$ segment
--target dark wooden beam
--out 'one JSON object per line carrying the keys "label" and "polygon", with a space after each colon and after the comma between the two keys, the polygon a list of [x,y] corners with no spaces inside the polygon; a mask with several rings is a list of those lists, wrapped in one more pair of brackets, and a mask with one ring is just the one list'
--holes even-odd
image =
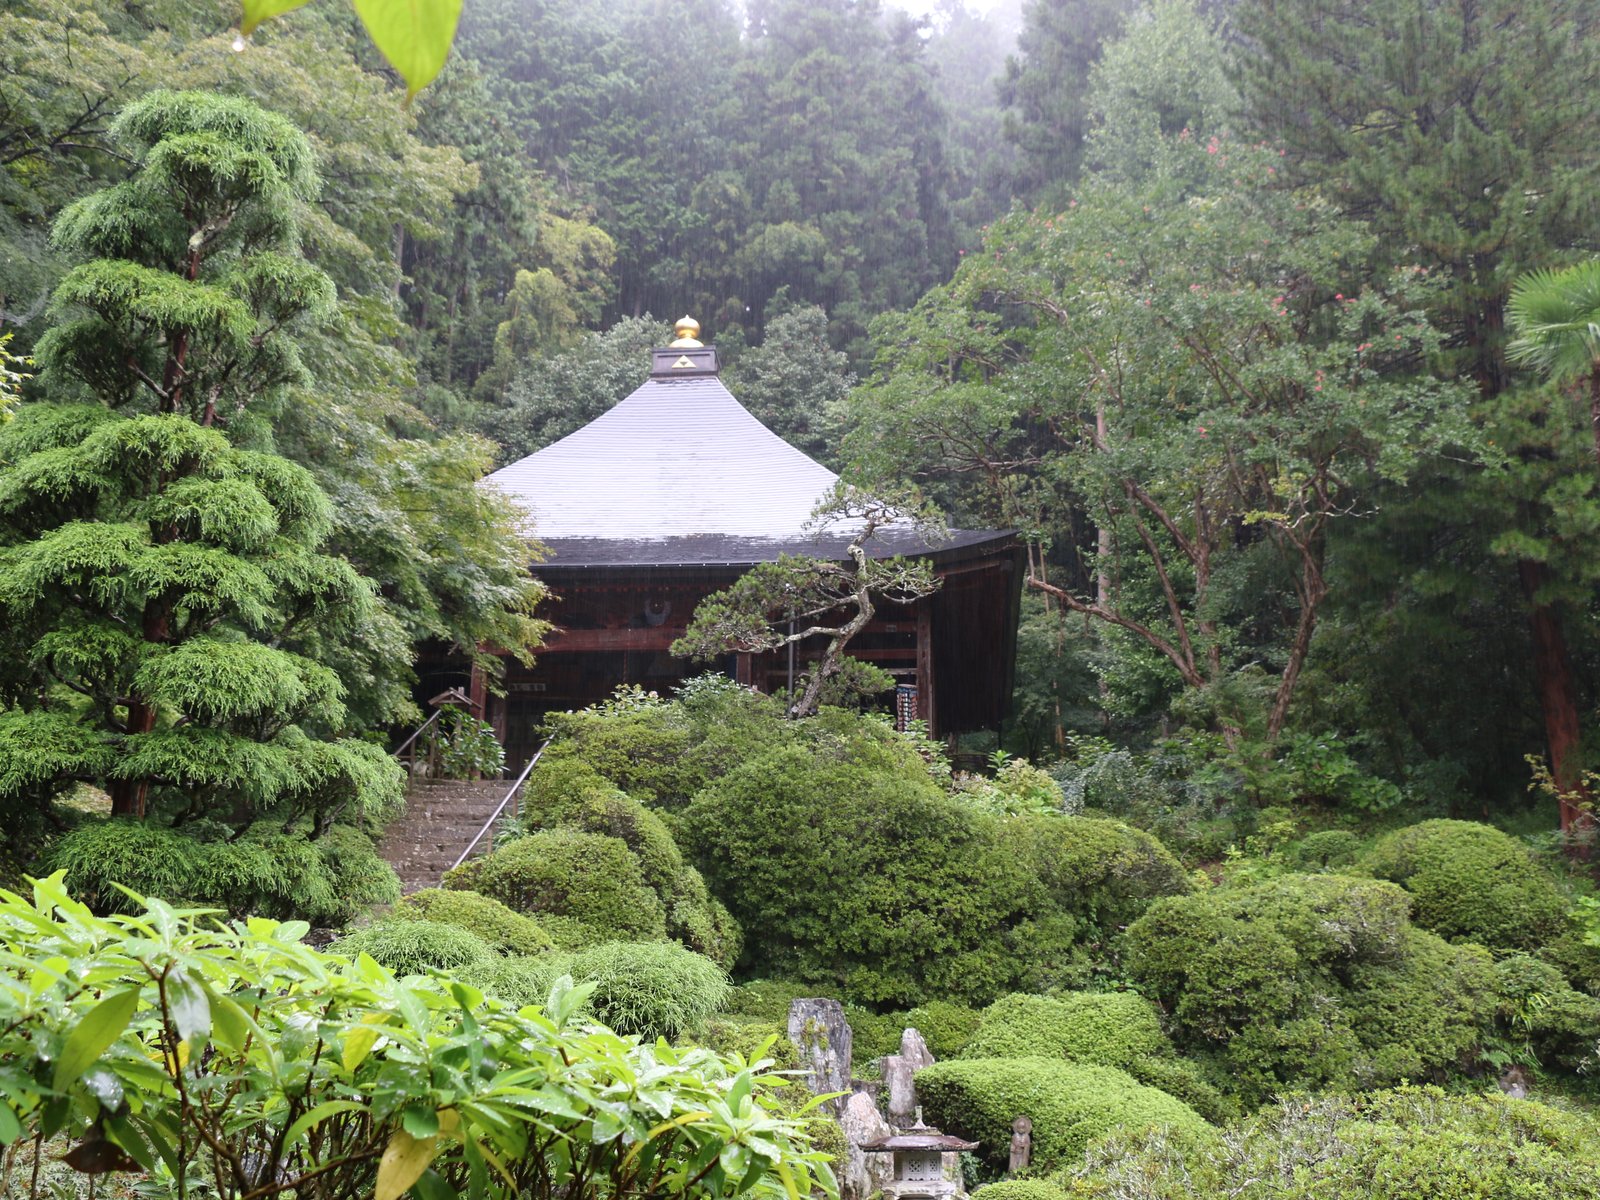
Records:
{"label": "dark wooden beam", "polygon": [[548,638],[539,653],[599,652],[633,650],[667,650],[673,642],[683,635],[684,630],[664,627],[640,627],[623,629],[584,629],[555,631]]}

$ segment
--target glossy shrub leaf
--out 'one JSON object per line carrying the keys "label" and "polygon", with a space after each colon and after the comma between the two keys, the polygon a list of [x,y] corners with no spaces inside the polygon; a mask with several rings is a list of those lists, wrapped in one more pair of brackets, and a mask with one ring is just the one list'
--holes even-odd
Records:
{"label": "glossy shrub leaf", "polygon": [[442,68],[452,45],[461,9],[461,0],[354,0],[354,5],[374,43],[407,83],[409,98],[434,79]]}
{"label": "glossy shrub leaf", "polygon": [[437,1151],[438,1139],[434,1137],[417,1139],[402,1129],[394,1133],[380,1160],[376,1185],[375,1200],[396,1200],[416,1183],[433,1159]]}
{"label": "glossy shrub leaf", "polygon": [[127,1027],[139,1005],[140,987],[134,986],[105,997],[88,1012],[68,1036],[54,1070],[53,1085],[58,1091],[76,1080],[111,1046]]}
{"label": "glossy shrub leaf", "polygon": [[291,11],[305,4],[308,0],[243,0],[243,19],[240,31],[247,36],[264,21]]}

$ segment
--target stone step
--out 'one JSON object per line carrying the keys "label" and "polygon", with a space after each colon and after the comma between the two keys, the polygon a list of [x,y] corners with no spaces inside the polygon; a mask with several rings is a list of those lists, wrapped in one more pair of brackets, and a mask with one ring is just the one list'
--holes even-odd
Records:
{"label": "stone step", "polygon": [[[511,784],[504,780],[467,781],[416,779],[409,786],[405,811],[386,830],[378,848],[381,855],[395,870],[406,893],[438,885],[444,872],[448,870],[494,815]],[[474,858],[492,848],[494,830],[488,831],[473,850]]]}

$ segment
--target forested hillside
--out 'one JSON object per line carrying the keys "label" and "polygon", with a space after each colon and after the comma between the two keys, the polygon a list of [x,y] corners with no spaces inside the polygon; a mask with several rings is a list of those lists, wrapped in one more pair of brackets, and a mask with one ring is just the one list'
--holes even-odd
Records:
{"label": "forested hillside", "polygon": [[[789,1003],[830,996],[855,1031],[854,1073],[875,1078],[913,1025],[940,1060],[914,1078],[932,1120],[980,1145],[961,1168],[986,1199],[1599,1197],[1600,929],[1594,808],[1600,763],[1600,8],[1583,0],[940,0],[908,10],[889,0],[477,0],[451,1],[9,0],[0,10],[0,1145],[0,1194],[84,1194],[83,1178],[116,1174],[152,1194],[613,1197],[830,1195],[852,1164],[839,1117],[766,1071],[801,1063]],[[461,696],[404,765],[390,751],[426,717],[430,657],[508,691],[507,659],[533,665],[563,602],[540,580],[538,531],[482,477],[583,427],[639,387],[682,313],[699,319],[729,389],[763,424],[852,484],[834,495],[927,530],[1017,530],[1026,552],[1012,709],[1001,729],[937,739],[888,720],[881,669],[789,706],[714,674],[540,718],[544,758],[507,809],[502,741]],[[794,617],[808,560],[782,560],[704,604],[685,646],[715,664]],[[489,832],[405,897],[382,835],[429,806],[436,771]],[[377,12],[434,21],[442,70],[391,39]],[[1007,1180],[1013,1117],[1033,1115],[1032,1167]],[[870,591],[860,563],[812,616]]]}

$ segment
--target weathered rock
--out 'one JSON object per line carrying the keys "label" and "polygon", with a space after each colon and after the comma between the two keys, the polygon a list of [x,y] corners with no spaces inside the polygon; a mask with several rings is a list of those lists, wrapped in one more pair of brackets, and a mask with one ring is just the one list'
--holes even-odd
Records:
{"label": "weathered rock", "polygon": [[839,1121],[847,1146],[843,1162],[836,1165],[841,1200],[863,1200],[879,1192],[891,1181],[893,1173],[892,1155],[885,1153],[863,1153],[861,1145],[889,1137],[894,1132],[868,1096],[856,1092],[844,1103]]}
{"label": "weathered rock", "polygon": [[880,1060],[880,1072],[887,1095],[887,1108],[890,1121],[899,1127],[912,1123],[918,1104],[913,1078],[916,1071],[932,1066],[936,1061],[919,1031],[913,1028],[903,1030],[899,1054],[887,1056]]}
{"label": "weathered rock", "polygon": [[[853,1035],[840,1003],[833,999],[805,998],[792,1001],[788,1015],[787,1032],[790,1042],[796,1047],[801,1067],[808,1072],[807,1086],[816,1094],[847,1092],[850,1088]],[[837,1100],[831,1106],[836,1113],[844,1106]]]}

